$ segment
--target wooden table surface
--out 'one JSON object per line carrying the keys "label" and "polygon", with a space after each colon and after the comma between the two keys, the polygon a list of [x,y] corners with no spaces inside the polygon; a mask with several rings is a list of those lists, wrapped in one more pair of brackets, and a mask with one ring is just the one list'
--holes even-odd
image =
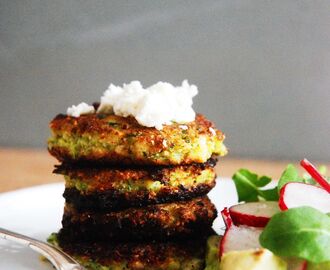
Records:
{"label": "wooden table surface", "polygon": [[[50,156],[46,150],[26,149],[22,149],[0,148],[0,192],[4,192],[26,187],[63,181],[63,177],[52,173],[53,168],[55,164],[58,164],[57,160]],[[260,174],[268,175],[278,179],[285,167],[290,161],[277,161],[263,160],[241,159],[235,159],[228,157],[223,157],[218,163],[216,168],[218,176],[227,177],[231,177],[236,170],[240,168],[247,168]]]}

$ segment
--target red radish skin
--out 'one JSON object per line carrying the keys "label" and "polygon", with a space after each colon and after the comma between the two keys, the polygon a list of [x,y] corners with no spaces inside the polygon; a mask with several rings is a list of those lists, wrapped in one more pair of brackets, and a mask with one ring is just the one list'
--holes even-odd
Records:
{"label": "red radish skin", "polygon": [[306,260],[298,259],[288,259],[287,262],[287,270],[307,270],[307,268],[308,264]]}
{"label": "red radish skin", "polygon": [[228,231],[228,228],[225,232],[225,233],[222,238],[219,244],[219,258],[221,259],[222,256],[224,252],[224,240],[226,237],[226,235]]}
{"label": "red radish skin", "polygon": [[303,270],[307,270],[308,268],[308,263],[306,260],[303,264],[302,268],[300,269]]}
{"label": "red radish skin", "polygon": [[281,188],[279,198],[279,208],[283,211],[287,210],[288,209],[284,201],[285,187],[287,185],[289,184],[287,184]]}
{"label": "red radish skin", "polygon": [[286,210],[292,208],[303,206],[309,206],[314,208],[324,213],[330,213],[330,197],[327,191],[322,188],[312,185],[304,183],[298,182],[290,182],[284,185],[280,191],[279,206],[281,210]]}
{"label": "red radish skin", "polygon": [[280,211],[279,207],[277,202],[272,202],[253,202],[241,204],[236,205],[229,208],[229,212],[233,222],[236,225],[243,225],[255,227],[265,227],[273,215]]}
{"label": "red radish skin", "polygon": [[239,251],[244,250],[261,248],[259,241],[259,237],[263,229],[254,227],[244,226],[236,226],[232,224],[226,231],[222,239],[220,244],[220,248],[219,252],[220,258],[224,253],[232,251]]}
{"label": "red radish skin", "polygon": [[308,161],[307,159],[303,159],[300,163],[301,165],[320,185],[321,186],[329,193],[330,193],[330,185],[326,179],[320,174],[313,164]]}
{"label": "red radish skin", "polygon": [[222,255],[223,245],[224,241],[223,240],[225,236],[229,229],[233,224],[232,220],[227,207],[225,207],[221,212],[222,217],[226,226],[226,230],[224,235],[219,243],[219,257],[220,259]]}
{"label": "red radish skin", "polygon": [[230,212],[229,212],[227,207],[225,207],[221,212],[222,217],[227,228],[227,229],[231,226],[233,222],[232,223],[232,218],[230,214]]}

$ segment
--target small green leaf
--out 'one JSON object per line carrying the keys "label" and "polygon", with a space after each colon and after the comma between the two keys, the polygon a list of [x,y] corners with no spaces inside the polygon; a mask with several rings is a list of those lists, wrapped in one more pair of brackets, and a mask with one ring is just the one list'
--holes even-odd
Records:
{"label": "small green leaf", "polygon": [[312,178],[310,177],[304,177],[303,180],[304,183],[318,186],[320,185]]}
{"label": "small green leaf", "polygon": [[286,168],[282,174],[279,180],[278,185],[278,192],[280,192],[281,188],[286,184],[290,182],[304,182],[302,178],[299,177],[298,171],[294,165],[292,164],[288,164]]}
{"label": "small green leaf", "polygon": [[279,256],[286,257],[296,257],[308,260],[313,263],[320,263],[330,261],[330,217],[327,215],[311,207],[300,207],[294,208],[275,214],[271,219],[260,236],[260,244],[274,253]]}
{"label": "small green leaf", "polygon": [[324,262],[326,263],[314,264],[309,263],[308,266],[307,270],[330,270],[330,262]]}
{"label": "small green leaf", "polygon": [[[319,186],[318,182],[313,179],[308,173],[304,173],[303,176],[304,182],[308,184]],[[322,166],[318,167],[318,170],[321,174],[322,175],[328,180],[329,183],[329,177],[326,177],[327,169],[328,168],[324,165],[320,165]]]}
{"label": "small green leaf", "polygon": [[275,195],[273,190],[265,190],[261,189],[271,182],[272,179],[270,177],[264,176],[259,177],[258,175],[246,169],[241,169],[235,173],[232,178],[234,181],[238,195],[239,201],[252,202],[263,200],[278,200],[278,194]]}
{"label": "small green leaf", "polygon": [[263,187],[270,183],[273,180],[270,177],[266,176],[260,176],[262,177],[258,178],[256,185],[259,187]]}
{"label": "small green leaf", "polygon": [[318,167],[318,171],[319,171],[321,175],[325,176],[327,173],[327,167],[324,165],[322,165]]}
{"label": "small green leaf", "polygon": [[276,187],[275,187],[272,189],[262,190],[260,191],[263,195],[264,198],[267,198],[268,201],[277,201],[279,198],[278,192],[278,188]]}

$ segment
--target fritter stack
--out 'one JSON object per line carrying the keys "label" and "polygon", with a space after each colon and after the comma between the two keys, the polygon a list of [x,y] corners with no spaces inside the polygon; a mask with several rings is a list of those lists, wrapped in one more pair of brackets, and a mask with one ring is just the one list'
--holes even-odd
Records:
{"label": "fritter stack", "polygon": [[58,115],[50,124],[52,135],[48,142],[49,152],[63,163],[55,168],[55,173],[63,174],[65,178],[65,189],[64,196],[66,201],[62,223],[62,228],[57,236],[60,247],[80,260],[91,270],[101,266],[106,267],[101,269],[203,269],[203,240],[212,232],[211,225],[216,216],[216,210],[206,195],[215,184],[215,172],[216,156],[226,154],[226,149],[223,143],[224,135],[214,128],[213,124],[201,115],[197,115],[195,121],[184,125],[176,124],[169,125],[160,130],[139,125],[134,118],[112,115],[90,114],[75,118],[65,115]]}

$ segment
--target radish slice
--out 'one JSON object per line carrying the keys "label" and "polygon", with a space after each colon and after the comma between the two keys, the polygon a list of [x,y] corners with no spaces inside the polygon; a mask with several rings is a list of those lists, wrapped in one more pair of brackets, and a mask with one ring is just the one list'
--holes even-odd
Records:
{"label": "radish slice", "polygon": [[228,229],[232,224],[232,219],[229,212],[227,207],[225,207],[221,212],[222,217],[227,228]]}
{"label": "radish slice", "polygon": [[220,246],[220,257],[225,253],[231,251],[235,251],[246,250],[250,249],[261,248],[259,241],[259,237],[263,229],[246,226],[239,226],[231,225],[226,231],[222,239]]}
{"label": "radish slice", "polygon": [[314,165],[307,160],[308,159],[302,159],[300,163],[303,168],[321,185],[329,194],[330,192],[330,185],[326,179],[318,172]]}
{"label": "radish slice", "polygon": [[307,266],[308,264],[306,260],[298,259],[290,259],[286,260],[287,262],[287,269],[290,270],[307,270]]}
{"label": "radish slice", "polygon": [[255,227],[265,227],[270,219],[273,215],[280,211],[279,207],[277,202],[268,201],[264,202],[252,202],[241,204],[236,205],[229,208],[229,212],[233,222],[236,225],[245,225]]}
{"label": "radish slice", "polygon": [[319,210],[324,213],[330,213],[330,198],[329,193],[325,190],[319,187],[313,185],[297,182],[288,183],[281,189],[280,194],[279,205],[280,209],[285,210],[292,208],[303,206],[309,206]]}

